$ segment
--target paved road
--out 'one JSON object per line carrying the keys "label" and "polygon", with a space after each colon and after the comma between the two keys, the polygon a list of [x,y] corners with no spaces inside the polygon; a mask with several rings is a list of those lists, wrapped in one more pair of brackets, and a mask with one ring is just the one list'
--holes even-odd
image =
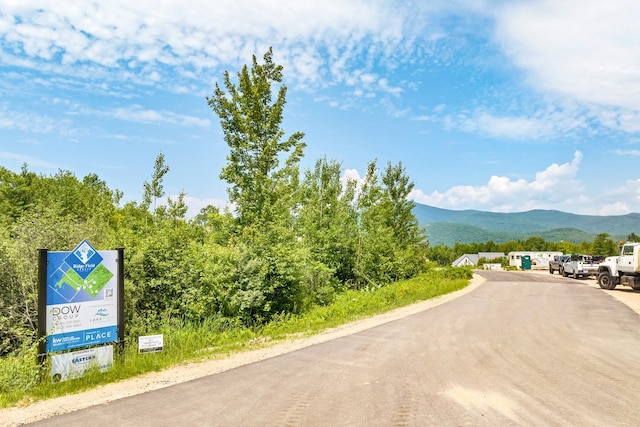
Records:
{"label": "paved road", "polygon": [[640,390],[640,374],[636,368],[640,351],[640,315],[607,293],[579,281],[548,275],[502,272],[481,272],[488,280],[474,291],[432,309],[355,334],[218,374],[35,423],[44,426],[162,426],[166,425],[211,426],[435,426],[557,425],[594,426],[640,425],[640,412],[637,407]]}

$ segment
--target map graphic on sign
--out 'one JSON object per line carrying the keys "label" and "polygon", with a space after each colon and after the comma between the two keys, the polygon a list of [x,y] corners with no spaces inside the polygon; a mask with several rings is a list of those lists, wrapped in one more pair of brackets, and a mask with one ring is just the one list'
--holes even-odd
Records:
{"label": "map graphic on sign", "polygon": [[97,297],[113,276],[113,273],[106,268],[102,263],[103,258],[85,239],[72,251],[64,258],[62,263],[58,267],[53,276],[54,290],[57,295],[67,302],[74,300],[78,301],[87,299],[81,297],[77,292],[84,291],[91,298]]}
{"label": "map graphic on sign", "polygon": [[61,351],[114,342],[118,340],[118,266],[118,251],[96,251],[88,241],[84,240],[69,252],[47,252],[46,328],[47,334],[47,342],[46,347],[48,352]]}

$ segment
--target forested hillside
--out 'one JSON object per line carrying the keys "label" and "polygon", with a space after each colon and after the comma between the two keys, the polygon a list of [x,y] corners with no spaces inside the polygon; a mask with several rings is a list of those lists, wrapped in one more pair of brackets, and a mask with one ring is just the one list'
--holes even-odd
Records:
{"label": "forested hillside", "polygon": [[195,323],[209,322],[213,325],[260,325],[277,316],[303,312],[311,306],[330,302],[336,294],[349,289],[380,287],[397,280],[412,277],[425,268],[425,237],[406,199],[413,186],[401,163],[379,169],[375,160],[369,164],[362,186],[356,189],[356,181],[341,182],[341,165],[337,160],[318,159],[312,169],[301,171],[299,165],[304,153],[304,134],[297,132],[285,138],[281,125],[287,88],[281,84],[282,67],[273,63],[270,49],[259,64],[256,58],[234,77],[225,72],[222,87],[216,85],[208,104],[219,118],[229,150],[220,178],[228,183],[229,199],[238,208],[232,214],[209,206],[193,219],[187,219],[183,194],[161,206],[157,201],[164,196],[163,179],[171,170],[161,152],[150,167],[150,179],[141,184],[141,200],[122,204],[122,193],[93,174],[78,179],[71,171],[61,171],[51,176],[35,174],[26,164],[19,173],[0,167],[0,356],[15,352],[35,342],[37,321],[37,248],[69,251],[85,238],[98,250],[125,247],[125,288],[127,340],[155,331],[158,326],[173,319]]}
{"label": "forested hillside", "polygon": [[640,214],[634,213],[616,216],[602,216],[580,215],[551,210],[535,210],[517,213],[500,213],[471,210],[455,211],[420,204],[416,204],[414,212],[420,224],[426,228],[431,244],[453,245],[457,243],[485,242],[490,240],[496,242],[505,242],[513,240],[524,240],[535,235],[550,241],[566,241],[576,243],[593,239],[597,234],[606,233],[618,241],[633,232],[640,231]]}

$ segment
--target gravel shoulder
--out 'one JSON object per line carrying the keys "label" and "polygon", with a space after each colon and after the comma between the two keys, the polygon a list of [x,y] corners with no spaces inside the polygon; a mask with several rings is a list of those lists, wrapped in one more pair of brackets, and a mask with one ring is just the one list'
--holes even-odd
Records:
{"label": "gravel shoulder", "polygon": [[187,363],[163,371],[150,373],[133,378],[106,385],[81,393],[81,397],[76,394],[36,402],[28,406],[0,409],[0,426],[18,426],[70,412],[170,386],[239,367],[327,341],[352,334],[429,309],[445,303],[474,290],[486,280],[475,273],[470,285],[460,291],[422,302],[328,330],[313,336],[281,342],[266,348],[233,354],[227,357],[199,362]]}

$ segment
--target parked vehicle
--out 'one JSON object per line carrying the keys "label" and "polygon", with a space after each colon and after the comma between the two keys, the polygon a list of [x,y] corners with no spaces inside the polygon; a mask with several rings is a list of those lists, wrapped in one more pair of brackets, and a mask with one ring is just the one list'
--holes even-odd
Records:
{"label": "parked vehicle", "polygon": [[601,288],[612,290],[619,284],[629,286],[635,290],[640,290],[640,243],[632,242],[627,242],[622,247],[619,256],[607,257],[599,266],[598,283]]}
{"label": "parked vehicle", "polygon": [[599,271],[599,265],[598,261],[599,257],[594,257],[590,255],[571,255],[569,260],[566,261],[561,267],[560,273],[565,277],[571,276],[576,279],[580,277],[588,277],[592,275],[598,275]]}
{"label": "parked vehicle", "polygon": [[570,255],[555,255],[552,260],[551,258],[549,261],[549,273],[552,274],[557,271],[560,275],[561,273],[561,269],[563,264],[570,259]]}

